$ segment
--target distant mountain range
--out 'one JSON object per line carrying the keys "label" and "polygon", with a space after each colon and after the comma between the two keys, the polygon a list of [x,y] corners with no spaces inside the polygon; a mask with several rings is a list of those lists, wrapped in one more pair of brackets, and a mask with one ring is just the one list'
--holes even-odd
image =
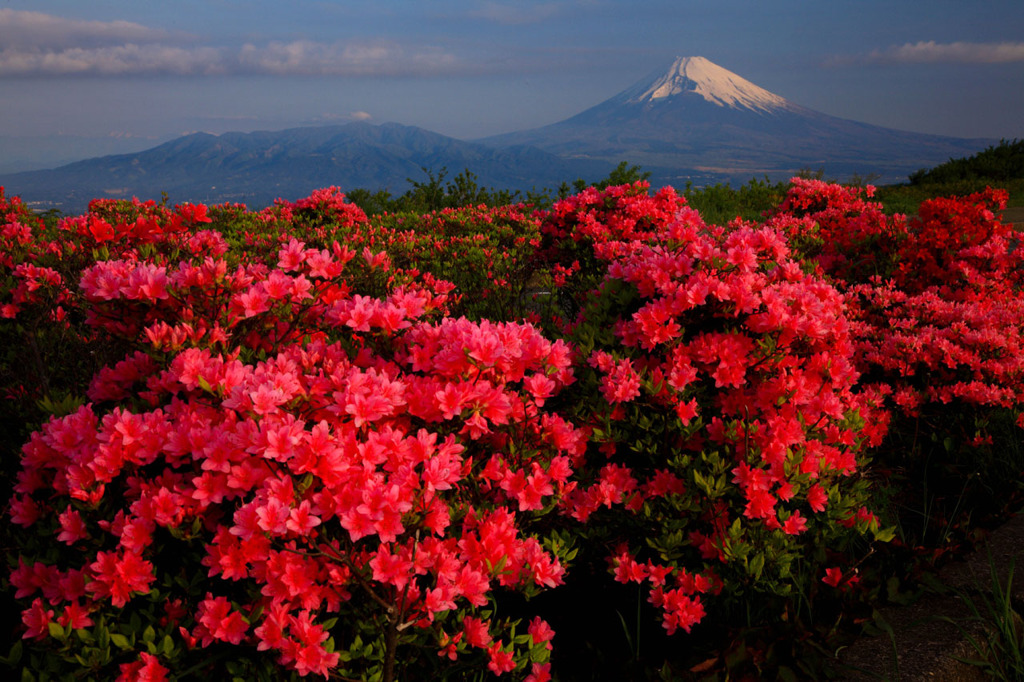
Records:
{"label": "distant mountain range", "polygon": [[978,152],[995,140],[953,138],[892,130],[834,117],[796,105],[703,58],[687,56],[598,105],[553,125],[466,142],[418,128],[389,123],[378,126],[364,123],[265,132],[188,135],[141,152],[88,159],[52,169],[0,175],[0,185],[38,208],[56,207],[67,212],[81,211],[89,199],[101,197],[158,199],[164,191],[172,202],[239,202],[258,208],[278,198],[297,199],[320,187],[386,189],[398,195],[410,187],[408,180],[427,180],[423,170],[473,171],[480,185],[497,189],[541,190],[580,178],[597,181],[623,160],[644,167],[655,186],[724,182],[743,183],[753,177],[784,179],[803,169],[823,169],[828,177],[844,179],[855,173],[877,175],[881,182],[899,182],[918,169]]}
{"label": "distant mountain range", "polygon": [[470,168],[481,186],[505,189],[540,190],[583,175],[596,180],[606,175],[614,165],[597,160],[569,161],[539,149],[516,146],[497,147],[455,139],[419,128],[389,123],[380,126],[357,122],[340,126],[308,127],[268,132],[187,135],[142,152],[88,159],[50,170],[40,170],[0,176],[0,184],[36,208],[56,207],[66,212],[82,211],[90,199],[101,197],[159,199],[164,191],[172,202],[243,203],[256,208],[271,204],[276,198],[298,199],[321,187],[385,189],[399,195],[412,185],[406,180],[427,181],[423,167],[435,173],[445,166],[452,175]]}

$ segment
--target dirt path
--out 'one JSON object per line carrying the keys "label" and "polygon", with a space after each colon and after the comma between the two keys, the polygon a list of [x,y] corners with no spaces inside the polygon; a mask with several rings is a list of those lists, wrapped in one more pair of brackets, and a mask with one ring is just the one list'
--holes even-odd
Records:
{"label": "dirt path", "polygon": [[[868,682],[872,680],[899,680],[903,682],[984,682],[990,678],[980,668],[955,659],[980,659],[979,651],[970,641],[966,633],[982,642],[985,638],[985,626],[995,624],[998,616],[984,607],[985,599],[998,601],[992,576],[994,570],[1002,589],[1008,589],[1013,610],[1019,611],[1024,603],[1024,586],[1020,580],[1011,582],[1014,569],[1024,560],[1024,516],[1018,515],[992,533],[982,547],[964,559],[950,563],[939,572],[938,579],[949,590],[944,594],[930,592],[912,606],[886,606],[881,609],[882,617],[892,630],[892,636],[862,637],[850,647],[841,651],[839,658],[846,669],[842,678],[845,682]],[[976,620],[967,599],[981,611],[982,620]]]}

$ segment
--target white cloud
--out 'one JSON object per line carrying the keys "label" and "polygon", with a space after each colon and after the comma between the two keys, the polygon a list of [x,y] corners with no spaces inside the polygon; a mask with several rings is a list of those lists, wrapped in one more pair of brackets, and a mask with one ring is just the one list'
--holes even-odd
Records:
{"label": "white cloud", "polygon": [[115,21],[107,22],[64,18],[39,12],[0,9],[0,43],[5,49],[18,48],[31,48],[56,51],[74,47],[92,47],[130,43],[148,43],[165,41],[172,38],[181,39],[184,34],[175,34],[126,21]]}
{"label": "white cloud", "polygon": [[222,45],[202,45],[194,36],[164,31],[125,21],[104,22],[67,19],[48,14],[0,9],[0,77],[91,76],[112,76],[172,74],[198,76],[240,73],[250,74],[372,77],[417,75],[422,76],[444,75],[471,69],[453,54],[439,47],[428,45],[409,45],[386,41],[322,42],[303,40],[289,42],[247,43],[239,48]]}
{"label": "white cloud", "polygon": [[245,44],[238,55],[238,67],[244,71],[282,75],[388,76],[393,75],[431,75],[454,71],[459,65],[455,56],[439,48],[429,46],[411,49],[386,41],[355,43],[327,43],[300,40],[287,43],[274,42],[261,46]]}
{"label": "white cloud", "polygon": [[829,65],[845,65],[859,63],[893,64],[902,63],[959,63],[990,64],[1016,62],[1024,61],[1024,42],[975,43],[967,42],[938,43],[934,41],[920,41],[873,51],[865,55],[840,57],[830,60]]}
{"label": "white cloud", "polygon": [[368,121],[374,117],[369,113],[364,111],[354,111],[346,114],[330,112],[322,114],[312,119],[311,122],[316,123],[331,123],[355,121]]}
{"label": "white cloud", "polygon": [[184,48],[162,45],[148,45],[127,44],[118,46],[87,48],[72,48],[56,51],[5,49],[0,51],[0,76],[38,76],[87,75],[108,76],[146,74],[207,75],[225,72],[220,51],[214,48]]}

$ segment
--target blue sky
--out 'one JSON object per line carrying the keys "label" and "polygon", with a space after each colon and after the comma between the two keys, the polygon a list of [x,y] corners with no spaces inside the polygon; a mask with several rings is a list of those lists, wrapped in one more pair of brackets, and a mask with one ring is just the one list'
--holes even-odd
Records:
{"label": "blue sky", "polygon": [[830,0],[826,2],[709,0],[377,1],[91,0],[0,0],[0,134],[7,137],[76,135],[139,141],[162,139],[189,132],[270,129],[352,120],[395,121],[466,139],[553,123],[602,101],[681,56],[702,56],[793,102],[834,115],[900,129],[964,137],[1024,138],[1024,3],[1020,0]]}

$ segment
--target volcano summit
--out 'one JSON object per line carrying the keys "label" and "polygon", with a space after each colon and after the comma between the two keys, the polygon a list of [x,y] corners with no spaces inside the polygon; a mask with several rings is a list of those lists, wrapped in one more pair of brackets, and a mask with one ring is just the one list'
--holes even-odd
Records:
{"label": "volcano summit", "polygon": [[688,180],[704,177],[741,183],[761,174],[782,180],[804,169],[824,169],[826,176],[844,179],[852,174],[877,174],[885,182],[903,181],[909,173],[956,157],[974,154],[993,140],[961,139],[894,130],[839,118],[806,108],[768,91],[703,57],[678,57],[673,63],[607,100],[568,119],[544,127],[485,138],[482,142],[496,146],[531,145],[565,158],[635,163],[652,172],[652,184],[681,186]]}
{"label": "volcano summit", "polygon": [[754,112],[769,113],[776,110],[794,108],[785,99],[763,89],[702,57],[687,57],[677,58],[666,73],[659,72],[622,93],[615,99],[630,103],[652,104],[687,93],[699,94],[706,102],[733,109],[747,109]]}

